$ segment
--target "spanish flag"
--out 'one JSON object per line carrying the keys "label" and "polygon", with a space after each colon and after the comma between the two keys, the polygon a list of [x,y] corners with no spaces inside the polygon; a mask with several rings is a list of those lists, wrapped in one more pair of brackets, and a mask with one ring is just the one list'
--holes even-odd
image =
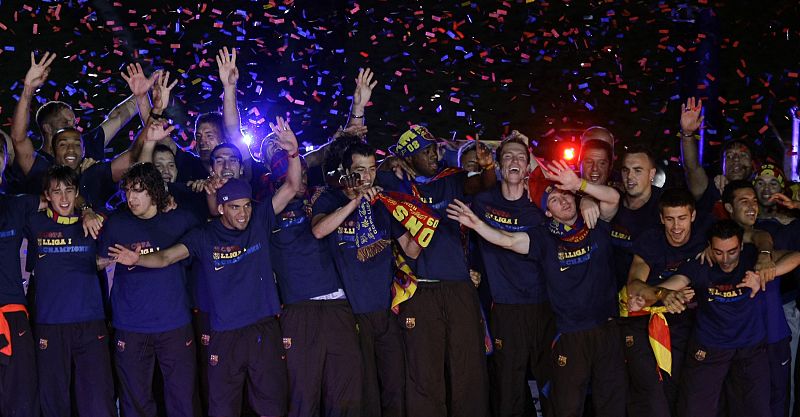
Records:
{"label": "spanish flag", "polygon": [[658,367],[671,375],[672,360],[671,351],[671,343],[670,334],[667,321],[664,315],[667,311],[666,307],[660,306],[645,307],[642,311],[633,312],[629,312],[627,308],[628,294],[627,287],[623,287],[618,295],[620,312],[620,317],[634,317],[650,314],[648,329],[649,337],[649,341],[654,353]]}

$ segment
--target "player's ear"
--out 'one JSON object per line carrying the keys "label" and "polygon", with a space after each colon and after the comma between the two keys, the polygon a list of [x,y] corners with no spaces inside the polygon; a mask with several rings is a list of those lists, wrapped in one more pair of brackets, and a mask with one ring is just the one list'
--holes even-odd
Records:
{"label": "player's ear", "polygon": [[217,208],[218,208],[218,213],[221,215],[223,215],[224,211],[223,212],[223,207],[220,203]]}

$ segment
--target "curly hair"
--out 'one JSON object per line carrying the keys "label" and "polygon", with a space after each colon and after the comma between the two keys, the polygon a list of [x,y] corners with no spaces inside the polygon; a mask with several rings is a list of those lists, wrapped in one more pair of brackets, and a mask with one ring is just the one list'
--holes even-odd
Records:
{"label": "curly hair", "polygon": [[166,183],[162,179],[160,172],[156,169],[154,164],[149,162],[133,164],[124,175],[120,182],[120,189],[132,188],[146,191],[148,195],[155,204],[159,212],[163,211],[167,207],[169,200],[169,194]]}

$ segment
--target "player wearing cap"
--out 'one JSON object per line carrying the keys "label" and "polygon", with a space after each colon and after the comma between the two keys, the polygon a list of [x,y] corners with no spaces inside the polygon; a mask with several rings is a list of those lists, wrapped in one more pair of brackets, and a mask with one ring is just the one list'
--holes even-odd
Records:
{"label": "player wearing cap", "polygon": [[[418,280],[416,290],[412,297],[400,305],[399,321],[403,329],[407,362],[406,395],[408,416],[456,415],[488,415],[488,378],[485,362],[484,332],[478,299],[470,278],[458,223],[446,218],[445,210],[450,201],[494,187],[496,181],[495,165],[490,153],[483,145],[477,148],[478,163],[483,170],[482,174],[467,178],[467,172],[456,169],[440,169],[437,146],[434,138],[425,127],[414,125],[402,135],[392,150],[396,156],[394,172],[379,172],[376,183],[384,189],[412,194],[441,217],[438,227],[418,259],[410,264]],[[413,236],[422,229],[411,230]]]}
{"label": "player wearing cap", "polygon": [[[199,262],[201,270],[199,274],[209,291],[211,326],[210,342],[208,347],[209,415],[239,416],[244,386],[246,382],[249,401],[254,411],[263,416],[285,415],[287,411],[287,379],[279,326],[276,316],[280,311],[280,303],[272,271],[270,240],[275,220],[275,211],[281,211],[299,190],[300,178],[300,164],[297,158],[290,158],[286,183],[275,194],[270,202],[252,204],[252,188],[242,179],[229,179],[217,192],[219,218],[191,231],[177,245],[144,255],[117,244],[108,251],[120,263],[136,267],[162,268],[191,257]],[[292,155],[297,154],[297,143],[294,135],[281,118],[277,118],[277,124],[272,126],[284,148]]]}
{"label": "player wearing cap", "polygon": [[[528,370],[535,377],[540,393],[539,397],[547,416],[551,411],[543,390],[550,377],[550,345],[555,334],[555,322],[545,286],[545,280],[540,263],[525,256],[500,247],[483,239],[479,239],[478,246],[491,294],[492,306],[489,315],[491,333],[494,345],[494,352],[489,358],[490,393],[493,416],[520,416],[534,413],[527,380]],[[518,138],[505,139],[496,150],[496,158],[500,167],[501,180],[497,186],[474,197],[472,207],[478,217],[495,228],[509,232],[524,232],[542,225],[546,219],[526,196],[525,183],[528,176],[530,155],[525,141]]]}
{"label": "player wearing cap", "polygon": [[[617,306],[611,251],[609,221],[616,212],[620,195],[608,186],[592,184],[577,177],[563,160],[535,170],[528,185],[531,199],[551,220],[544,227],[531,229],[525,232],[509,232],[492,227],[475,215],[465,204],[457,200],[447,209],[449,217],[474,230],[486,240],[500,247],[525,255],[541,264],[544,274],[548,296],[555,314],[557,335],[552,345],[551,362],[553,374],[550,398],[555,416],[581,416],[587,387],[591,380],[595,413],[599,415],[620,416],[625,414],[625,390],[624,361],[616,322]],[[576,210],[575,192],[584,192],[598,200],[601,211],[601,219],[595,229],[589,229]]]}

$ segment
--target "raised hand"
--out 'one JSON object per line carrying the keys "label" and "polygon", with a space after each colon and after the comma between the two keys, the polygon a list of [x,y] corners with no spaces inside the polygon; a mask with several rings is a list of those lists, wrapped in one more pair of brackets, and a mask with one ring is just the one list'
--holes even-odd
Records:
{"label": "raised hand", "polygon": [[546,178],[555,182],[556,187],[562,190],[573,191],[579,190],[581,185],[581,180],[563,159],[559,161],[553,161],[547,165],[546,169],[541,170]]}
{"label": "raised hand", "polygon": [[373,186],[371,187],[365,187],[367,188],[362,187],[360,191],[359,196],[371,202],[375,197],[378,194],[384,190],[378,186]]}
{"label": "raised hand", "polygon": [[35,53],[31,52],[31,65],[24,79],[24,86],[34,90],[42,86],[47,79],[50,71],[50,66],[56,57],[56,53],[46,52],[37,64],[35,57]]}
{"label": "raised hand", "polygon": [[477,215],[464,203],[457,199],[454,199],[452,203],[447,207],[446,211],[449,218],[458,222],[464,226],[474,230],[481,222]]}
{"label": "raised hand", "polygon": [[373,81],[374,73],[368,68],[364,69],[360,69],[357,77],[356,78],[356,86],[353,95],[353,107],[363,110],[371,98],[372,91],[377,84],[377,81]]}
{"label": "raised hand", "polygon": [[680,123],[681,129],[684,135],[688,136],[693,134],[702,126],[703,118],[701,114],[702,108],[702,100],[697,100],[693,97],[687,99],[687,102],[681,106],[681,114]]}
{"label": "raised hand", "polygon": [[[348,175],[342,175],[339,179],[339,184],[346,189],[354,191],[358,188],[362,186],[363,182],[359,173],[352,173]],[[358,192],[354,192],[354,196],[358,196]]]}
{"label": "raised hand", "polygon": [[134,95],[140,97],[146,95],[160,75],[160,71],[154,71],[148,79],[145,75],[140,63],[135,64],[130,64],[126,67],[126,71],[121,73],[122,78],[128,83],[129,88]]}
{"label": "raised hand", "polygon": [[368,131],[367,126],[363,125],[354,125],[344,128],[340,128],[333,134],[332,139],[336,140],[337,139],[345,134],[358,137],[358,138],[363,139],[366,135]]}
{"label": "raised hand", "polygon": [[170,126],[165,122],[160,121],[153,118],[150,118],[144,131],[144,140],[148,142],[154,142],[159,141],[169,136],[171,132],[175,130],[175,126]]}
{"label": "raised hand", "polygon": [[153,108],[158,114],[168,107],[172,90],[176,85],[178,81],[177,79],[170,83],[169,81],[170,71],[166,71],[160,75],[152,87],[152,92]]}
{"label": "raised hand", "polygon": [[288,123],[281,117],[277,115],[275,124],[269,122],[269,127],[277,137],[277,142],[280,147],[289,153],[289,155],[294,155],[298,150],[298,145],[297,140]]}
{"label": "raised hand", "polygon": [[233,86],[235,87],[239,77],[239,73],[236,64],[237,51],[234,47],[230,52],[227,47],[223,47],[223,49],[219,51],[216,57],[216,60],[219,72],[219,77],[224,87],[229,87]]}
{"label": "raised hand", "polygon": [[128,266],[133,266],[139,261],[140,255],[140,245],[135,245],[134,250],[132,250],[124,246],[116,243],[113,247],[109,247],[108,250],[110,256],[112,260],[118,263]]}

